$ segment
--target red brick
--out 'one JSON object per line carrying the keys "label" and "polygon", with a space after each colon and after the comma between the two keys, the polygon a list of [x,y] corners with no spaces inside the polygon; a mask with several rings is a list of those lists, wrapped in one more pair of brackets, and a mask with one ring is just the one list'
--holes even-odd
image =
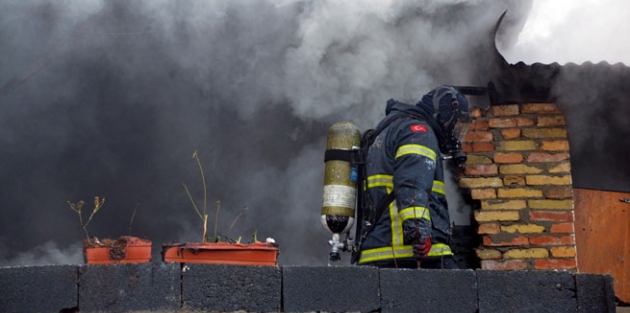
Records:
{"label": "red brick", "polygon": [[553,245],[563,245],[574,244],[574,237],[572,236],[564,236],[560,237],[552,236],[531,236],[529,239],[529,243],[532,245],[538,246]]}
{"label": "red brick", "polygon": [[473,110],[472,108],[471,114],[470,112],[471,117],[478,118],[482,117],[482,112],[480,108],[474,108]]}
{"label": "red brick", "polygon": [[472,152],[485,152],[494,151],[494,146],[492,143],[480,142],[478,143],[473,143],[472,146]]}
{"label": "red brick", "polygon": [[522,107],[522,112],[525,113],[561,113],[558,109],[556,104],[554,103],[524,103]]}
{"label": "red brick", "polygon": [[499,234],[500,232],[500,225],[497,223],[480,223],[478,229],[478,234]]}
{"label": "red brick", "polygon": [[571,198],[573,194],[572,191],[574,190],[570,187],[552,187],[544,190],[544,194],[546,198],[553,199],[558,199]]}
{"label": "red brick", "polygon": [[489,127],[492,128],[507,128],[516,127],[517,123],[516,119],[512,118],[503,118],[505,119],[497,118],[493,118],[488,121],[489,123]]}
{"label": "red brick", "polygon": [[525,246],[529,244],[528,238],[524,236],[520,236],[512,238],[510,241],[500,241],[495,243],[490,236],[483,236],[483,245],[486,246]]}
{"label": "red brick", "polygon": [[545,211],[529,211],[530,221],[545,221],[568,222],[573,222],[573,212],[567,212]]}
{"label": "red brick", "polygon": [[487,120],[482,120],[479,119],[472,121],[470,126],[469,129],[470,130],[488,130],[489,128],[489,124]]}
{"label": "red brick", "polygon": [[494,161],[497,163],[519,163],[523,161],[523,155],[519,153],[502,153],[498,152],[494,154]]}
{"label": "red brick", "polygon": [[565,269],[574,269],[577,267],[577,263],[575,259],[541,259],[535,261],[534,268],[540,270],[551,270],[556,269],[560,270]]}
{"label": "red brick", "polygon": [[550,231],[552,233],[573,233],[574,231],[574,224],[571,222],[566,222],[564,223],[552,224]]}
{"label": "red brick", "polygon": [[462,151],[466,153],[471,153],[473,152],[472,145],[473,144],[467,143],[463,143],[462,146]]}
{"label": "red brick", "polygon": [[498,168],[496,164],[484,164],[482,165],[472,165],[466,166],[465,171],[465,175],[470,176],[486,176],[497,175],[498,173]]}
{"label": "red brick", "polygon": [[464,142],[492,142],[493,138],[493,134],[491,132],[487,131],[469,131],[466,135]]}
{"label": "red brick", "polygon": [[517,116],[516,121],[517,126],[532,126],[534,125],[534,121],[532,119],[526,118],[518,117]]}
{"label": "red brick", "polygon": [[516,259],[516,260],[499,261],[489,260],[481,260],[481,268],[485,270],[523,270],[527,268],[527,264],[524,260],[520,260]]}
{"label": "red brick", "polygon": [[569,158],[569,154],[567,153],[558,153],[554,154],[546,153],[534,152],[529,155],[527,159],[527,162],[559,162],[570,159]]}
{"label": "red brick", "polygon": [[520,137],[521,133],[521,130],[519,129],[504,129],[506,130],[501,130],[501,133],[503,137],[503,139],[509,140],[510,139],[514,139]]}

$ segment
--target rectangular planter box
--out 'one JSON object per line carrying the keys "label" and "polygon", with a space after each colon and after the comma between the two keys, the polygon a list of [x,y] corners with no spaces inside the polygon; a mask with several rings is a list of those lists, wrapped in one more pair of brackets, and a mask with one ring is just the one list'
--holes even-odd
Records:
{"label": "rectangular planter box", "polygon": [[277,265],[278,248],[273,245],[268,243],[258,242],[251,244],[243,244],[222,242],[214,243],[189,243],[179,244],[164,244],[162,252],[164,262],[194,263],[201,264],[221,264],[244,265],[273,266]]}
{"label": "rectangular planter box", "polygon": [[136,237],[124,236],[115,241],[108,240],[108,242],[100,243],[95,243],[91,246],[84,245],[84,253],[86,264],[94,265],[95,264],[113,264],[136,263],[149,263],[151,260],[151,241],[145,240]]}

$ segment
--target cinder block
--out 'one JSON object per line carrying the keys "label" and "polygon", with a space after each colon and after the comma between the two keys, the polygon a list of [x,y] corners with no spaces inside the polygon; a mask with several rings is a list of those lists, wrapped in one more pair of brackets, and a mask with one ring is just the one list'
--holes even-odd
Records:
{"label": "cinder block", "polygon": [[380,307],[379,282],[379,273],[377,267],[357,266],[341,266],[337,267],[315,266],[283,266],[283,312],[311,312],[315,311],[338,312],[370,312],[376,310]]}
{"label": "cinder block", "polygon": [[182,272],[182,291],[183,305],[185,309],[228,312],[243,310],[249,312],[279,312],[281,308],[281,295],[282,277],[280,268],[272,266],[248,266],[201,264],[186,264]]}
{"label": "cinder block", "polygon": [[8,267],[0,267],[0,312],[8,313],[15,312],[57,312],[65,308],[71,308],[76,307],[78,302],[77,296],[78,292],[77,287],[78,266],[74,265],[52,265],[50,266],[30,266]]}
{"label": "cinder block", "polygon": [[381,302],[381,312],[385,313],[390,312],[394,313],[403,312],[477,312],[477,290],[475,274],[474,270],[435,270],[413,269],[380,269]]}
{"label": "cinder block", "polygon": [[82,313],[89,312],[126,312],[136,310],[178,310],[181,306],[180,267],[179,263],[145,263],[143,264],[88,265],[81,266],[79,280],[79,307]]}
{"label": "cinder block", "polygon": [[566,312],[576,312],[577,305],[574,276],[569,272],[543,271],[505,271],[477,270],[477,281],[479,308],[479,312],[551,312],[555,313]]}
{"label": "cinder block", "polygon": [[613,276],[609,275],[585,274],[575,274],[577,291],[578,312],[588,313],[609,312],[615,313],[616,309]]}

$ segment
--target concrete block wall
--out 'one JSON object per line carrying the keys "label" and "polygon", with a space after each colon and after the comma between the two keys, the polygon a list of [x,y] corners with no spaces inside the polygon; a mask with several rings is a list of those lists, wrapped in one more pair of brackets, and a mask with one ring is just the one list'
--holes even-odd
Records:
{"label": "concrete block wall", "polygon": [[283,270],[283,295],[285,312],[309,312],[314,311],[337,312],[372,312],[380,309],[379,280],[379,269],[375,267],[319,267],[285,266]]}
{"label": "concrete block wall", "polygon": [[346,266],[338,267],[312,266],[255,267],[226,265],[183,265],[171,263],[163,264],[76,265],[48,266],[0,267],[0,313],[25,312],[240,312],[380,312],[384,313],[435,312],[615,312],[613,277],[609,275],[579,274],[568,271],[422,270]]}
{"label": "concrete block wall", "polygon": [[472,123],[464,144],[464,151],[469,153],[464,172],[459,178],[459,186],[466,189],[475,203],[474,218],[479,225],[478,233],[482,238],[482,245],[476,252],[481,261],[481,269],[512,270],[543,270],[558,269],[575,271],[577,267],[569,147],[564,117],[554,103],[525,103],[494,106],[487,112],[476,111],[476,121]]}
{"label": "concrete block wall", "polygon": [[144,263],[139,264],[93,265],[85,265],[79,266],[78,289],[78,302],[75,306],[79,307],[82,312],[124,312],[144,310],[168,310],[175,311],[181,307],[181,290],[180,265],[175,263]]}
{"label": "concrete block wall", "polygon": [[78,300],[77,279],[78,281],[78,266],[70,265],[59,265],[55,266],[33,266],[11,267],[0,267],[0,312],[56,312],[64,308],[72,308],[77,306]]}
{"label": "concrete block wall", "polygon": [[190,264],[182,268],[181,302],[183,308],[194,311],[199,310],[225,312],[241,311],[254,312],[281,312],[281,304],[282,275],[280,267],[260,266],[242,266],[220,265]]}

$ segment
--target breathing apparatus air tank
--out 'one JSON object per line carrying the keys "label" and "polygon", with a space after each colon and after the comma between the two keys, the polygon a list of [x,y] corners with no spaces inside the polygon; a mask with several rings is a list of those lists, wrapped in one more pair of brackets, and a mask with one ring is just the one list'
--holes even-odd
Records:
{"label": "breathing apparatus air tank", "polygon": [[355,153],[360,147],[361,134],[359,129],[353,124],[349,122],[338,122],[331,126],[328,133],[327,148],[325,155],[325,171],[323,197],[323,203],[321,213],[321,221],[325,228],[331,232],[333,236],[329,243],[332,247],[329,260],[334,261],[340,260],[339,250],[348,250],[348,242],[340,240],[341,235],[348,232],[354,224],[357,192],[358,170],[354,163]]}

